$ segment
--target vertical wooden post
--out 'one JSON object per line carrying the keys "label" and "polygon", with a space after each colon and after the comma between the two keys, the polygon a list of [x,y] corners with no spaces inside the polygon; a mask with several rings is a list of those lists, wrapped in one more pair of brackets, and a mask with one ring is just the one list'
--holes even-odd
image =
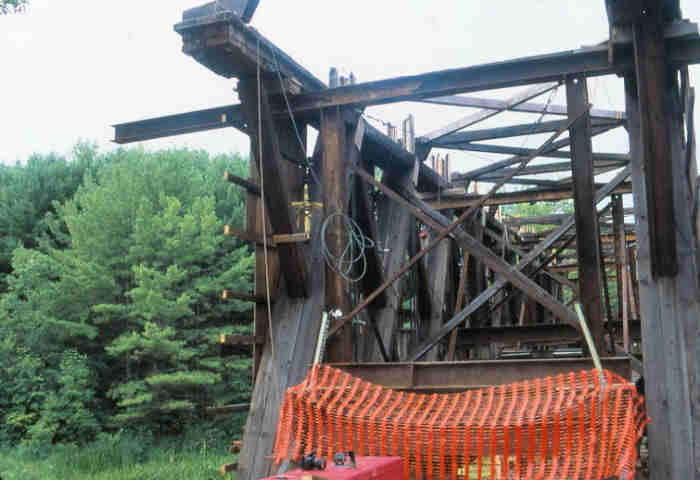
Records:
{"label": "vertical wooden post", "polygon": [[671,156],[671,121],[670,114],[665,98],[670,71],[667,67],[662,19],[658,18],[634,25],[633,40],[640,114],[641,159],[644,163],[647,175],[645,180],[648,211],[650,254],[652,276],[674,276],[678,269],[675,238],[672,163],[668,160]]}
{"label": "vertical wooden post", "polygon": [[[346,207],[346,166],[345,162],[346,146],[346,131],[341,107],[331,107],[321,111],[321,126],[320,139],[323,153],[322,168],[324,222],[328,222],[324,239],[330,252],[339,258],[347,241],[347,232],[339,215],[328,221],[330,214],[347,214]],[[348,281],[326,264],[326,305],[328,311],[339,310],[344,314],[351,310]],[[328,361],[333,362],[348,362],[353,360],[352,337],[352,324],[346,324],[335,337],[329,340],[328,351]]]}
{"label": "vertical wooden post", "polygon": [[614,246],[616,269],[617,300],[618,312],[618,318],[622,321],[622,313],[623,299],[622,295],[623,269],[623,249],[625,245],[624,216],[624,212],[622,200],[622,195],[616,194],[611,196],[612,208],[613,231],[614,239]]}
{"label": "vertical wooden post", "polygon": [[629,352],[629,328],[628,305],[628,292],[626,250],[624,219],[624,211],[623,207],[622,196],[618,194],[612,196],[612,209],[615,256],[616,260],[616,277],[619,315],[623,326],[623,344],[625,352]]}
{"label": "vertical wooden post", "polygon": [[579,118],[570,128],[575,215],[580,297],[584,314],[589,326],[597,350],[603,353],[605,346],[604,337],[605,331],[602,319],[599,237],[595,197],[590,114],[579,115],[589,108],[587,85],[585,76],[570,76],[566,80],[568,113],[569,119]]}
{"label": "vertical wooden post", "polygon": [[644,95],[638,95],[635,79],[628,77],[625,82],[626,102],[636,223],[636,236],[638,248],[637,270],[639,283],[647,412],[652,420],[648,426],[650,478],[681,480],[698,477],[698,439],[700,420],[698,386],[696,378],[697,366],[697,339],[699,332],[700,302],[697,278],[697,266],[694,261],[695,236],[690,213],[692,208],[686,167],[683,160],[680,131],[681,119],[677,86],[669,84],[658,100],[667,111],[662,116],[671,120],[673,133],[670,158],[663,159],[672,169],[674,205],[673,216],[676,227],[671,240],[675,245],[672,249],[682,261],[674,260],[678,266],[678,274],[671,276],[654,275],[652,268],[651,219],[648,212],[655,206],[647,204],[651,199],[645,188],[656,180],[647,168],[650,162],[643,157],[657,148],[642,143],[657,141],[658,137],[641,135],[640,124],[649,124],[652,119],[648,118],[642,123],[640,116],[649,115],[648,109],[639,109],[640,103],[650,102],[648,90]]}

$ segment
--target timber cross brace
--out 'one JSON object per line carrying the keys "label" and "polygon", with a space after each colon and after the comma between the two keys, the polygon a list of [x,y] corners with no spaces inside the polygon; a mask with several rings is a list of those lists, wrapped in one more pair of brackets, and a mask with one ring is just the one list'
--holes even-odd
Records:
{"label": "timber cross brace", "polygon": [[[645,371],[651,478],[700,479],[700,386],[698,371],[700,292],[698,287],[694,97],[687,65],[700,63],[700,39],[696,25],[682,19],[678,0],[605,0],[611,39],[595,47],[362,83],[333,79],[330,88],[248,24],[258,2],[215,3],[188,10],[174,30],[183,37],[183,52],[220,76],[239,79],[240,103],[115,125],[115,142],[126,143],[233,126],[251,137],[250,178],[227,175],[229,181],[244,189],[247,209],[246,231],[236,233],[257,255],[253,292],[230,295],[250,302],[254,315],[253,343],[255,386],[240,459],[239,479],[256,479],[267,475],[283,391],[306,378],[324,312],[337,309],[343,313],[331,325],[326,358],[352,373],[384,385],[416,392],[441,392],[544,376],[588,364],[572,302],[581,302],[597,351],[604,355],[606,367],[626,377]],[[407,101],[471,108],[470,113],[445,122],[444,127],[415,136],[412,117],[399,144],[391,125],[386,135],[364,119],[368,106]],[[627,108],[622,112],[597,108],[588,97],[587,78],[615,74],[624,81]],[[573,212],[514,218],[502,214],[501,205],[556,201],[573,198]],[[621,127],[629,134],[629,151],[624,153],[594,151],[592,138]],[[502,155],[486,166],[449,175],[455,156],[464,151]],[[503,112],[537,115],[508,126],[481,129],[478,124]],[[549,133],[549,139],[538,148],[515,147],[498,139]],[[475,92],[518,85],[524,87],[505,101],[481,97]],[[566,105],[552,103],[552,91],[566,90]],[[476,182],[494,186],[487,194],[469,192]],[[320,133],[314,148],[307,142],[308,126]],[[503,185],[522,186],[506,192]]]}

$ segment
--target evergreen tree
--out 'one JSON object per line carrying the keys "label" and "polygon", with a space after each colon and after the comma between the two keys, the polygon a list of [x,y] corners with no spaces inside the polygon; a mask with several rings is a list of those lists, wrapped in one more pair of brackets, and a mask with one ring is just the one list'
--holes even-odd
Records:
{"label": "evergreen tree", "polygon": [[[0,406],[4,419],[23,402],[27,417],[17,417],[15,433],[55,441],[92,435],[96,422],[124,425],[142,424],[172,430],[203,406],[245,398],[250,392],[249,355],[219,358],[218,334],[249,331],[249,320],[242,312],[250,307],[242,302],[221,300],[219,294],[225,287],[246,292],[250,287],[253,258],[249,248],[222,234],[224,222],[242,227],[244,202],[239,190],[223,182],[224,169],[242,174],[248,165],[237,156],[208,157],[205,153],[180,150],[154,153],[137,150],[122,150],[93,160],[100,168],[86,171],[85,180],[73,197],[62,203],[54,202],[55,214],[44,218],[49,241],[38,242],[37,248],[17,248],[14,253],[7,293],[0,299],[0,334],[12,332],[14,344],[5,348],[23,349],[28,363],[40,361],[46,386],[37,406],[23,398]],[[74,392],[82,389],[85,395],[69,409],[66,402],[74,402]],[[69,411],[79,424],[72,423],[60,413]]]}

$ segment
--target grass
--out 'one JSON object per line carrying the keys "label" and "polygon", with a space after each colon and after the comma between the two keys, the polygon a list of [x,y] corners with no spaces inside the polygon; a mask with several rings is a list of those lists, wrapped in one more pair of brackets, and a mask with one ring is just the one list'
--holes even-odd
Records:
{"label": "grass", "polygon": [[221,465],[235,462],[237,458],[226,451],[231,438],[225,438],[225,433],[201,429],[182,436],[157,440],[148,435],[138,435],[124,431],[114,434],[101,434],[93,443],[83,446],[66,444],[44,446],[31,444],[0,448],[0,480],[152,480],[161,479],[166,480],[224,479],[219,470]]}

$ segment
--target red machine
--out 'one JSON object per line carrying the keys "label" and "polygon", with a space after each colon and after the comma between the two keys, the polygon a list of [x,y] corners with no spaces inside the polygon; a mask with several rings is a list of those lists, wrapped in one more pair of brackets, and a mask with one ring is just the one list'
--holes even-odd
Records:
{"label": "red machine", "polygon": [[324,469],[305,470],[299,469],[293,470],[282,474],[272,476],[260,480],[301,480],[304,478],[323,480],[402,480],[404,477],[404,461],[399,457],[360,457],[356,457],[356,466],[352,467],[347,461],[344,465],[337,465],[329,461]]}

